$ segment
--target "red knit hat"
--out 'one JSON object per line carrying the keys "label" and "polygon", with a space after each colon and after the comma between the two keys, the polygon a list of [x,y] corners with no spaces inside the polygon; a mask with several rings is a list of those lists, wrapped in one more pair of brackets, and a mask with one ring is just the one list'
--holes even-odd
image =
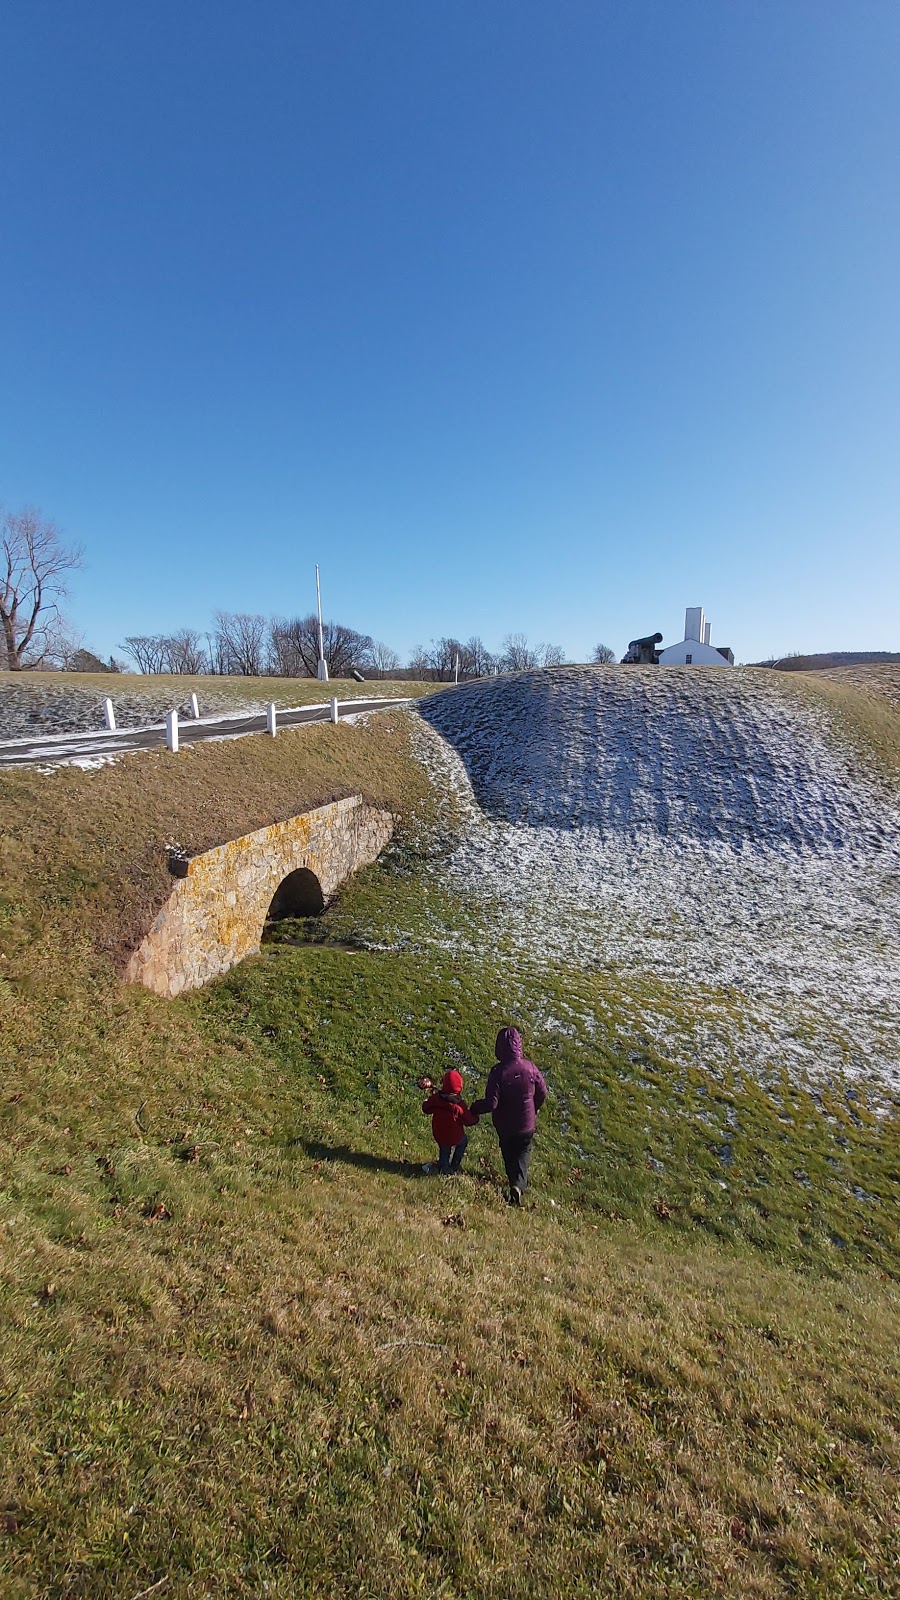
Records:
{"label": "red knit hat", "polygon": [[451,1069],[445,1073],[442,1082],[442,1090],[447,1093],[460,1093],[463,1086],[463,1080],[461,1075],[458,1071]]}

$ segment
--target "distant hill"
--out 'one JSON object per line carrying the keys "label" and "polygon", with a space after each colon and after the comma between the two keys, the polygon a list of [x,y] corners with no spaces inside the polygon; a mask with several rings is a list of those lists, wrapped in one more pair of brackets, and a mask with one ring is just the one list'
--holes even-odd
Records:
{"label": "distant hill", "polygon": [[805,655],[793,654],[777,659],[772,658],[751,664],[783,671],[810,671],[836,667],[878,663],[900,663],[900,653],[881,651],[861,651],[859,652],[831,652]]}

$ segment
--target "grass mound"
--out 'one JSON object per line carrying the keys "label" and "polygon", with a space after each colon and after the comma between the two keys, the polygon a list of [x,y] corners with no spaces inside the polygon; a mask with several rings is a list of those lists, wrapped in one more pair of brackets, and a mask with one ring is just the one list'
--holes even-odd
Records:
{"label": "grass mound", "polygon": [[424,800],[429,788],[423,774],[403,752],[408,741],[405,726],[393,711],[364,726],[323,724],[283,731],[274,741],[263,737],[195,745],[174,755],[161,750],[126,756],[98,771],[63,768],[49,775],[30,768],[0,772],[2,902],[7,921],[25,920],[31,933],[47,923],[57,923],[70,937],[76,929],[97,948],[118,960],[137,943],[172,887],[166,864],[166,845],[177,843],[193,854],[353,792],[400,814]]}
{"label": "grass mound", "polygon": [[[633,1028],[619,979],[557,966],[539,977],[433,939],[460,916],[426,870],[439,804],[412,752],[406,715],[370,727],[303,729],[281,738],[140,755],[94,773],[2,774],[0,1345],[1,1588],[12,1597],[133,1595],[470,1597],[509,1600],[527,1596],[889,1596],[896,1575],[896,1483],[900,1467],[896,1120],[841,1092],[816,1097],[787,1080],[770,1091],[695,1066],[688,1074]],[[208,989],[170,1002],[118,983],[116,950],[159,893],[157,857],[168,838],[197,848],[357,787],[399,815],[399,844],[292,946],[273,946]],[[460,1064],[470,1093],[488,1064],[495,1025],[513,1015],[551,1082],[526,1209],[505,1207],[491,1127],[477,1128],[461,1179],[423,1176],[431,1145],[416,1077]],[[588,1026],[558,1025],[574,986]]]}
{"label": "grass mound", "polygon": [[[491,819],[530,828],[596,829],[606,838],[662,837],[669,847],[682,841],[803,851],[878,845],[884,834],[883,795],[865,777],[810,696],[791,691],[791,677],[762,670],[709,670],[573,666],[518,674],[434,694],[422,705],[422,714],[462,758],[478,804]],[[844,699],[871,713],[872,705],[853,690]],[[893,732],[900,758],[900,718]],[[821,704],[829,704],[826,683]]]}
{"label": "grass mound", "polygon": [[[503,953],[510,968],[529,968],[536,985],[545,969],[611,975],[614,1011],[627,996],[632,1024],[669,1058],[771,1083],[780,1078],[882,1080],[890,1100],[900,1087],[900,939],[900,812],[895,789],[900,760],[900,715],[849,690],[790,675],[682,669],[576,667],[530,673],[434,696],[422,705],[424,757],[468,811],[457,847],[432,872],[435,887],[454,905],[433,934],[437,945],[453,936],[459,948]],[[583,1009],[576,998],[555,1011],[562,1025],[585,1033]]]}

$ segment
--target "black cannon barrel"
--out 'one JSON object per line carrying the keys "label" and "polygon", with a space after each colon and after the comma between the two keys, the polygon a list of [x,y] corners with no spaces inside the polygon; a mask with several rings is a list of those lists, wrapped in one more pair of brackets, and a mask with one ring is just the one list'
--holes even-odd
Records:
{"label": "black cannon barrel", "polygon": [[632,640],[623,659],[623,664],[658,664],[659,654],[656,647],[662,642],[663,636],[660,632]]}

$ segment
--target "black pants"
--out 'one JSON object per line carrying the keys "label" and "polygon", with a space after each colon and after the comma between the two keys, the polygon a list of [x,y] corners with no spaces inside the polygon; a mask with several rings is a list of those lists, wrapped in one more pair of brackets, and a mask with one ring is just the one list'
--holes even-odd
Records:
{"label": "black pants", "polygon": [[531,1133],[499,1136],[500,1147],[508,1180],[511,1188],[516,1188],[523,1192],[526,1188],[533,1136],[533,1132]]}

